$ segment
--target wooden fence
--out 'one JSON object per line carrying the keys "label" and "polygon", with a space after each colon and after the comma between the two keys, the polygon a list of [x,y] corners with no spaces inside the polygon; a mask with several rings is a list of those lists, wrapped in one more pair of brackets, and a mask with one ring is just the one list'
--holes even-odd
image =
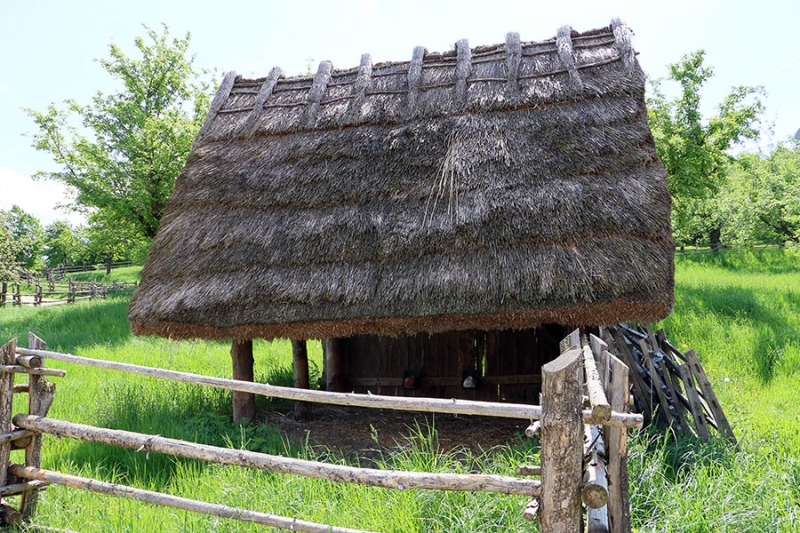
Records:
{"label": "wooden fence", "polygon": [[9,292],[9,284],[5,282],[0,283],[0,308],[10,303],[14,306],[29,305],[39,306],[44,304],[51,305],[70,303],[75,303],[81,300],[106,299],[108,293],[112,292],[132,290],[138,285],[134,282],[119,282],[103,283],[99,284],[95,281],[83,282],[70,279],[66,283],[48,282],[44,285],[38,283],[33,285],[34,293],[22,292],[22,283],[11,284]]}
{"label": "wooden fence", "polygon": [[[0,514],[5,523],[17,523],[34,515],[38,491],[50,483],[187,510],[297,531],[353,533],[357,530],[314,523],[168,495],[40,469],[42,433],[123,447],[269,471],[400,490],[420,489],[458,491],[482,491],[524,496],[530,499],[522,514],[529,520],[539,519],[541,531],[579,533],[583,519],[582,504],[587,508],[586,522],[590,532],[630,532],[627,472],[627,429],[642,427],[643,416],[627,413],[629,395],[628,368],[595,337],[581,338],[575,333],[562,342],[562,356],[543,366],[542,406],[533,405],[337,393],[267,385],[74,356],[45,350],[45,342],[29,333],[29,349],[17,347],[15,338],[0,348],[0,497],[21,496],[18,511],[6,503]],[[390,471],[324,463],[196,444],[157,436],[89,426],[46,417],[55,390],[45,376],[63,376],[66,372],[43,367],[47,359],[298,401],[414,411],[506,417],[532,421],[526,433],[541,440],[541,465],[520,465],[517,476],[541,475],[541,482],[530,477]],[[29,413],[12,416],[12,397],[16,392],[29,394]],[[25,464],[9,464],[10,449],[25,449]],[[14,384],[15,374],[28,374],[28,384]]]}
{"label": "wooden fence", "polygon": [[653,423],[681,435],[690,435],[708,441],[711,427],[736,445],[736,438],[696,353],[692,349],[682,353],[669,341],[663,329],[654,333],[649,324],[643,324],[636,328],[622,324],[602,329],[602,336],[612,352],[619,354],[620,359],[631,369],[631,380],[636,412],[642,413],[646,424]]}

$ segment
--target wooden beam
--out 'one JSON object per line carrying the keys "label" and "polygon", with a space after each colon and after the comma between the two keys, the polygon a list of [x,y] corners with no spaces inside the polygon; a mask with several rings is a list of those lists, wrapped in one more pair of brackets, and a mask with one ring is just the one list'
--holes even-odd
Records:
{"label": "wooden beam", "polygon": [[[294,388],[310,389],[309,367],[307,351],[307,345],[305,340],[292,340],[294,381]],[[309,421],[311,417],[311,403],[303,401],[296,401],[294,411],[296,420]]]}
{"label": "wooden beam", "polygon": [[611,413],[611,408],[603,389],[593,352],[585,336],[582,336],[582,355],[588,393],[593,417],[598,423],[602,423],[610,419]]}
{"label": "wooden beam", "polygon": [[335,338],[324,339],[325,350],[324,359],[324,371],[326,382],[326,391],[331,392],[343,392],[342,359],[342,343],[341,339]]}
{"label": "wooden beam", "polygon": [[[254,370],[253,345],[252,340],[245,340],[233,339],[231,349],[233,380],[252,382],[254,381]],[[238,391],[233,391],[233,421],[236,423],[242,420],[255,421],[255,397],[253,393]]]}
{"label": "wooden beam", "polygon": [[729,423],[722,409],[699,359],[694,350],[689,350],[685,354],[689,366],[706,400],[720,432],[723,433],[736,446],[737,440]]}
{"label": "wooden beam", "polygon": [[[414,397],[395,397],[298,389],[208,376],[104,360],[100,360],[55,352],[31,350],[17,347],[17,353],[29,355],[38,355],[60,361],[94,367],[121,371],[164,379],[262,395],[270,397],[339,405],[401,410],[408,411],[487,416],[529,420],[537,420],[542,418],[542,407],[537,405]],[[633,413],[612,412],[611,419],[603,425],[631,428],[641,428],[643,424],[642,415]],[[583,420],[588,423],[594,422],[590,410],[583,410],[582,414]]]}
{"label": "wooden beam", "polygon": [[581,487],[583,472],[583,422],[580,414],[583,397],[583,383],[582,350],[578,347],[569,349],[556,359],[542,366],[543,383],[542,402],[543,413],[541,431],[542,494],[540,498],[539,521],[541,531],[556,531],[562,533],[579,533],[581,529]]}
{"label": "wooden beam", "polygon": [[195,512],[201,514],[250,522],[282,529],[311,533],[366,533],[361,530],[355,530],[314,523],[270,514],[262,513],[189,499],[102,481],[19,465],[11,465],[11,473],[25,479],[42,481],[52,484],[118,497],[140,501],[147,503]]}
{"label": "wooden beam", "polygon": [[361,468],[272,455],[244,450],[211,446],[127,431],[106,429],[58,420],[27,415],[16,415],[13,422],[20,427],[50,434],[56,434],[62,438],[70,438],[155,453],[160,453],[220,464],[245,467],[279,473],[297,475],[345,483],[353,483],[389,489],[406,490],[417,489],[460,491],[475,491],[536,496],[540,493],[540,483],[535,480],[522,479],[510,476],[411,472]]}

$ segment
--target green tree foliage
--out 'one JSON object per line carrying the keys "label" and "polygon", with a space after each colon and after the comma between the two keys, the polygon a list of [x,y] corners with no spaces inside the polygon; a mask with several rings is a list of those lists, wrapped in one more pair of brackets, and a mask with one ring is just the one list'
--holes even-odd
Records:
{"label": "green tree foliage", "polygon": [[3,215],[4,225],[10,233],[14,242],[14,261],[22,267],[29,269],[38,269],[41,265],[40,255],[42,248],[44,235],[39,220],[16,205]]}
{"label": "green tree foliage", "polygon": [[[89,105],[81,105],[72,100],[66,101],[66,111],[51,104],[45,112],[27,110],[38,128],[33,137],[33,147],[52,155],[60,170],[53,172],[39,172],[33,177],[61,181],[74,193],[74,207],[103,221],[97,230],[123,228],[139,241],[152,239],[157,230],[167,202],[209,105],[208,85],[199,81],[198,73],[193,69],[193,57],[188,56],[190,37],[170,39],[168,29],[165,25],[161,34],[146,27],[146,37],[139,37],[134,41],[139,57],[130,57],[114,44],[109,47],[110,58],[98,60],[106,72],[121,83],[119,91],[108,96],[98,91]],[[80,118],[81,128],[71,123],[73,116]]]}
{"label": "green tree foliage", "polygon": [[703,118],[700,108],[702,87],[713,75],[713,69],[703,65],[705,52],[700,50],[683,57],[679,62],[669,65],[669,80],[680,85],[680,93],[673,99],[668,99],[662,91],[662,80],[651,81],[652,95],[648,99],[648,118],[655,140],[658,154],[666,169],[668,186],[673,198],[673,227],[678,243],[690,242],[698,238],[719,237],[720,225],[713,198],[719,191],[731,158],[727,153],[732,146],[746,139],[756,139],[759,134],[757,122],[764,109],[759,97],[763,92],[760,88],[734,87],[729,95],[719,104],[716,114],[708,119]]}
{"label": "green tree foliage", "polygon": [[0,211],[0,282],[5,281],[12,281],[16,279],[17,275],[17,269],[15,265],[18,245],[8,224],[9,214],[5,211]]}
{"label": "green tree foliage", "polygon": [[81,230],[78,228],[73,228],[68,222],[62,221],[56,221],[46,227],[44,231],[45,234],[42,253],[45,260],[45,264],[50,267],[55,267],[61,265],[71,265],[80,264],[84,259],[87,247],[87,243],[82,239]]}
{"label": "green tree foliage", "polygon": [[741,154],[731,167],[727,186],[718,194],[718,213],[727,221],[724,238],[733,242],[743,243],[764,241],[785,243],[789,242],[800,243],[800,141],[793,139],[779,146],[766,158],[755,154]]}

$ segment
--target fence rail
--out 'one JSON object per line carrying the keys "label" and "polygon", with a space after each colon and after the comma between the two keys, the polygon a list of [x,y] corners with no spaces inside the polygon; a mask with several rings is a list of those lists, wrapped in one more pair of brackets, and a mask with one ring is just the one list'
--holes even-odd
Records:
{"label": "fence rail", "polygon": [[[586,340],[563,343],[561,357],[543,366],[543,402],[541,406],[467,401],[336,393],[274,386],[94,359],[48,351],[44,342],[30,333],[29,349],[17,347],[15,338],[0,349],[0,493],[22,495],[20,516],[31,516],[41,483],[53,483],[212,515],[248,521],[296,531],[353,533],[357,530],[312,523],[166,495],[40,469],[41,435],[45,434],[268,471],[399,490],[410,489],[495,492],[532,498],[522,513],[526,519],[539,519],[543,531],[580,531],[583,503],[589,508],[588,523],[597,524],[593,531],[630,532],[627,492],[626,441],[628,428],[642,426],[642,416],[628,413],[627,367],[607,351],[594,353]],[[89,426],[45,417],[54,393],[42,374],[30,375],[27,391],[31,400],[29,413],[12,417],[10,395],[24,390],[13,383],[17,366],[30,370],[24,363],[41,370],[46,359],[274,397],[313,402],[418,411],[511,417],[538,421],[542,452],[540,466],[520,465],[519,473],[541,475],[542,481],[514,476],[388,471],[282,457],[243,450],[214,447],[151,435]],[[9,464],[7,451],[13,446],[26,448],[26,465]],[[583,409],[585,383],[591,391],[589,409]],[[8,483],[9,475],[18,477],[22,482]],[[596,409],[601,403],[611,409]],[[585,464],[584,457],[595,457]]]}
{"label": "fence rail", "polygon": [[34,293],[22,292],[22,283],[9,284],[5,282],[0,283],[0,307],[8,305],[10,296],[10,302],[12,306],[32,305],[36,306],[43,305],[52,305],[72,303],[82,300],[107,299],[107,293],[133,290],[137,286],[136,282],[123,282],[113,281],[109,283],[98,283],[94,281],[81,282],[70,280],[66,283],[47,282],[46,287],[40,283],[34,284]]}

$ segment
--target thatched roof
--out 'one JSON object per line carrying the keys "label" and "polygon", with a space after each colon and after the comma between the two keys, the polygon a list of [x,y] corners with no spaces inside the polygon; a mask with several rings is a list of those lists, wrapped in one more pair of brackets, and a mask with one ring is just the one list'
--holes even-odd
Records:
{"label": "thatched roof", "polygon": [[670,197],[646,119],[644,77],[631,46],[631,31],[618,20],[609,27],[581,34],[562,27],[556,38],[540,42],[521,42],[517,34],[509,34],[504,44],[472,48],[460,40],[453,51],[438,54],[415,48],[411,61],[373,64],[366,54],[358,68],[335,70],[325,61],[314,76],[285,78],[277,67],[265,78],[249,80],[230,73],[224,79],[171,198],[143,270],[141,285],[131,301],[129,315],[135,333],[175,337],[236,338],[324,338],[366,333],[395,334],[477,328],[492,329],[532,327],[543,322],[589,325],[664,318],[673,302],[673,245],[670,227]]}

